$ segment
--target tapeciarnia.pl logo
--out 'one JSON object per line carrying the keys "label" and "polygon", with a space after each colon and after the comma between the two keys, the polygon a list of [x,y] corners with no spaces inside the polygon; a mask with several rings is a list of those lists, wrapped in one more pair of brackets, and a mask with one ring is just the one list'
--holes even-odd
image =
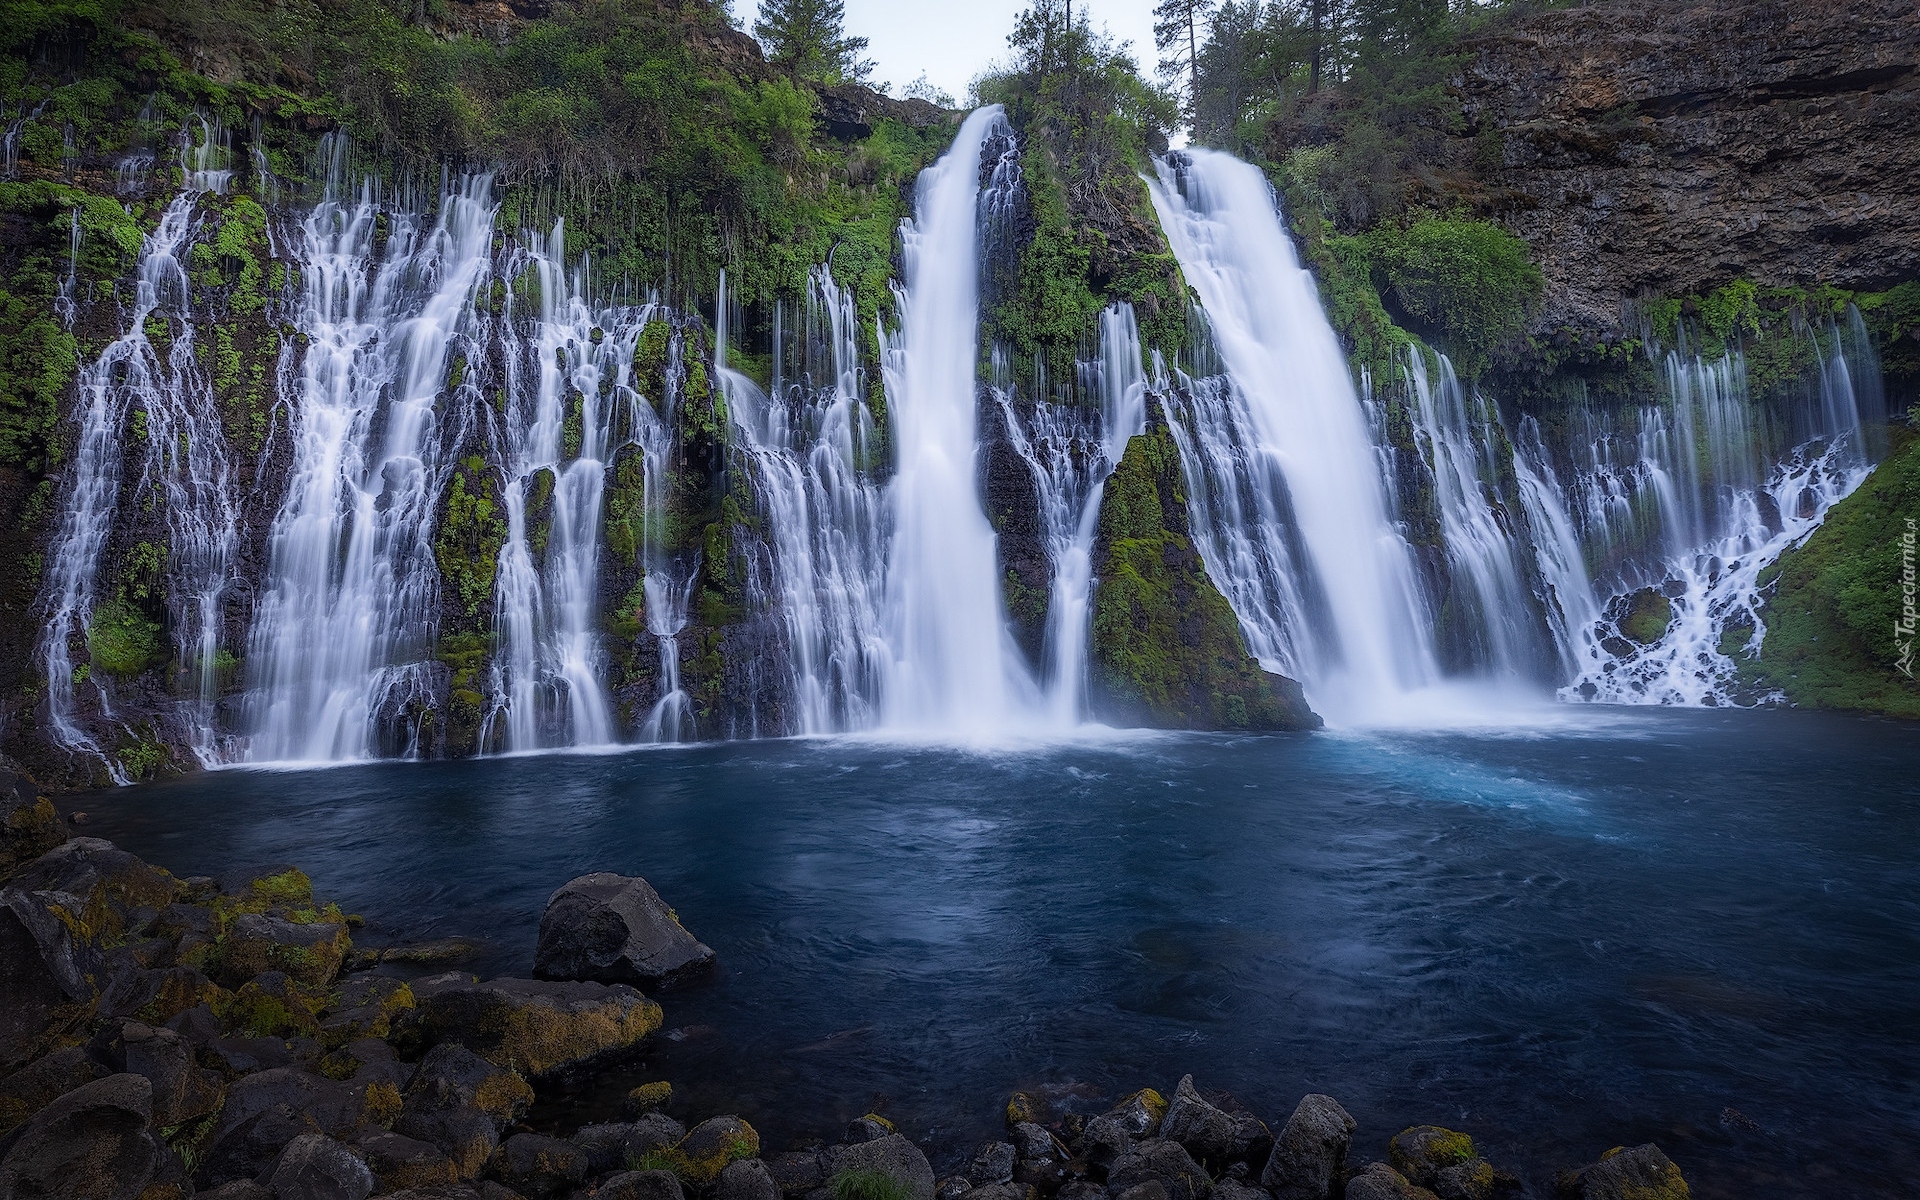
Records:
{"label": "tapeciarnia.pl logo", "polygon": [[1893,626],[1898,657],[1896,663],[1897,669],[1910,678],[1915,678],[1914,663],[1914,643],[1916,631],[1920,629],[1920,612],[1916,612],[1916,595],[1920,590],[1920,582],[1916,576],[1916,543],[1917,531],[1916,518],[1905,518],[1901,542],[1902,573],[1901,578],[1901,614]]}

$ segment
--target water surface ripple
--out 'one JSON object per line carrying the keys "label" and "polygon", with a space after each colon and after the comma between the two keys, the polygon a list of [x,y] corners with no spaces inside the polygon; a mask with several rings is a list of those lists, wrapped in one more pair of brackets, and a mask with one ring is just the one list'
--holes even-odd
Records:
{"label": "water surface ripple", "polygon": [[664,996],[671,1035],[629,1070],[580,1093],[544,1099],[535,1124],[599,1115],[639,1078],[670,1078],[687,1113],[740,1112],[772,1138],[835,1134],[847,1119],[878,1106],[952,1165],[993,1132],[1008,1088],[1041,1089],[1083,1107],[1147,1082],[1166,1089],[1186,1070],[1278,1123],[1306,1090],[1333,1093],[1360,1119],[1359,1148],[1372,1157],[1399,1126],[1427,1121],[1464,1129],[1546,1192],[1553,1172],[1623,1143],[1658,1140],[1704,1196],[1906,1196],[1920,1173],[1920,736],[1907,726],[1798,713],[1576,710],[1537,731],[1219,737],[1126,733],[1105,741],[990,753],[829,740],[297,772],[235,770],[90,798],[90,829],[185,875],[282,860],[303,864],[322,891],[371,921],[362,940],[465,934],[488,939],[482,973],[526,973],[542,903],[568,877],[598,869],[646,875],[721,960],[713,981]]}

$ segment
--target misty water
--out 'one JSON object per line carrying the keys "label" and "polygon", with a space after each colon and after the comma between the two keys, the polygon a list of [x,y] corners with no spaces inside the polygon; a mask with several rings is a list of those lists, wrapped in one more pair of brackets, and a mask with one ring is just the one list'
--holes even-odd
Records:
{"label": "misty water", "polygon": [[1166,1089],[1188,1070],[1276,1125],[1305,1091],[1333,1093],[1360,1119],[1356,1147],[1377,1148],[1398,1128],[1425,1120],[1465,1130],[1545,1193],[1554,1170],[1651,1139],[1682,1161],[1697,1196],[1897,1195],[1920,1172],[1914,1082],[1920,1067],[1920,745],[1906,726],[1802,712],[1559,707],[1452,731],[1232,737],[1119,732],[988,752],[813,738],[450,763],[378,763],[311,771],[236,770],[93,796],[87,829],[184,875],[287,860],[305,866],[320,891],[368,919],[358,944],[460,935],[485,944],[469,971],[527,974],[544,899],[571,876],[600,869],[646,876],[720,957],[715,977],[665,994],[667,1034],[581,1092],[544,1094],[531,1120],[545,1129],[613,1112],[627,1087],[669,1078],[679,1113],[739,1112],[777,1147],[878,1108],[928,1147],[943,1174],[996,1132],[1006,1092],[1022,1087],[1084,1112],[1146,1083]]}

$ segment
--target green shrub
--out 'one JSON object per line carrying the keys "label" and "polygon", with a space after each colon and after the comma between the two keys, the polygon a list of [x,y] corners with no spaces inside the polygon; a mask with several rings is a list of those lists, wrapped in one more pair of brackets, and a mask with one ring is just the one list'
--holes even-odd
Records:
{"label": "green shrub", "polygon": [[828,1186],[835,1200],[912,1200],[913,1191],[907,1184],[882,1171],[871,1169],[858,1169],[840,1172],[829,1181]]}
{"label": "green shrub", "polygon": [[1400,228],[1382,227],[1367,234],[1373,265],[1385,297],[1417,329],[1438,335],[1463,375],[1478,375],[1489,365],[1493,352],[1522,333],[1540,298],[1544,280],[1520,238],[1490,222],[1470,219],[1427,217]]}

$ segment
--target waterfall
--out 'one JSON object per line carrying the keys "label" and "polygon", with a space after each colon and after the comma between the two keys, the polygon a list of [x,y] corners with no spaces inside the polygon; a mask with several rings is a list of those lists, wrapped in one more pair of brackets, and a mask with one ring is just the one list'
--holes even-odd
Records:
{"label": "waterfall", "polygon": [[1170,412],[1187,474],[1197,543],[1213,579],[1236,610],[1251,649],[1267,667],[1303,679],[1316,705],[1341,715],[1364,713],[1382,701],[1433,681],[1437,672],[1409,549],[1393,526],[1365,413],[1310,275],[1301,266],[1280,221],[1273,191],[1256,168],[1221,152],[1194,150],[1163,159],[1149,189],[1162,226],[1190,285],[1198,292],[1226,377],[1191,381]]}
{"label": "waterfall", "polygon": [[[1765,635],[1761,572],[1819,525],[1832,505],[1856,488],[1871,467],[1873,434],[1883,418],[1869,343],[1850,324],[1847,336],[1835,325],[1813,345],[1819,360],[1814,391],[1784,414],[1772,413],[1749,397],[1744,356],[1737,350],[1709,360],[1677,349],[1665,355],[1665,402],[1640,407],[1632,438],[1616,433],[1608,417],[1587,413],[1582,427],[1593,435],[1584,452],[1585,468],[1573,482],[1575,520],[1584,520],[1589,556],[1607,566],[1566,649],[1576,673],[1561,695],[1613,703],[1711,705],[1741,702],[1735,654],[1757,652]],[[1625,617],[1630,599],[1651,590],[1666,600],[1666,630],[1647,643],[1631,638]],[[1850,356],[1863,362],[1864,386],[1856,386]]]}
{"label": "waterfall", "polygon": [[1408,388],[1413,402],[1415,431],[1431,480],[1447,562],[1448,594],[1442,617],[1442,630],[1464,640],[1457,668],[1503,680],[1536,676],[1546,665],[1535,619],[1534,599],[1527,584],[1521,544],[1526,532],[1509,509],[1514,500],[1497,493],[1501,453],[1511,444],[1496,409],[1481,396],[1462,387],[1447,356],[1435,355],[1438,380],[1430,379],[1425,352],[1412,346],[1406,356]]}
{"label": "waterfall", "polygon": [[[475,175],[444,195],[432,223],[418,213],[379,209],[368,184],[351,203],[329,194],[306,218],[297,250],[304,295],[296,326],[310,343],[304,355],[283,354],[281,393],[289,399],[292,453],[287,491],[269,531],[269,561],[250,639],[248,707],[252,717],[251,759],[321,761],[363,757],[379,749],[419,752],[409,702],[426,696],[439,581],[431,547],[434,512],[443,491],[443,441],[435,402],[447,380],[450,345],[475,319],[474,292],[488,274],[493,222],[490,177]],[[374,736],[382,721],[405,732],[386,747]]]}
{"label": "waterfall", "polygon": [[[501,646],[497,692],[504,697],[506,748],[521,751],[553,746],[596,746],[615,741],[615,728],[604,684],[606,657],[599,630],[599,558],[606,477],[621,432],[659,425],[659,418],[637,393],[632,364],[642,330],[659,312],[656,304],[594,308],[586,300],[585,265],[570,274],[564,267],[564,228],[558,221],[542,246],[538,237],[525,239],[534,246],[524,266],[537,280],[539,310],[525,347],[517,346],[516,313],[509,310],[499,336],[507,344],[507,438],[504,495],[509,534],[500,551],[494,599]],[[527,521],[530,493],[547,485],[552,496],[541,569],[536,569]]]}
{"label": "waterfall", "polygon": [[1035,480],[1040,532],[1052,569],[1044,637],[1043,715],[1051,728],[1068,729],[1085,719],[1093,573],[1093,549],[1105,485],[1132,436],[1144,430],[1147,387],[1135,315],[1130,305],[1116,304],[1102,311],[1098,357],[1078,364],[1083,390],[1097,396],[1097,406],[1037,398],[1031,418],[1023,426],[1007,387],[997,383],[989,391],[1000,408],[1012,451],[1023,461]]}
{"label": "waterfall", "polygon": [[[222,757],[213,712],[223,654],[220,644],[224,600],[238,543],[238,513],[223,426],[209,380],[196,352],[190,287],[184,261],[196,231],[195,206],[202,193],[223,191],[231,174],[213,169],[220,138],[204,125],[201,143],[187,142],[182,165],[188,188],[169,202],[139,255],[134,303],[125,311],[125,331],[80,372],[76,382],[78,437],[68,470],[56,530],[48,549],[43,595],[50,616],[43,646],[50,730],[58,744],[100,757],[118,781],[121,768],[77,723],[75,686],[86,681],[104,717],[113,716],[106,681],[93,677],[93,663],[74,662],[75,641],[85,642],[90,660],[103,615],[109,639],[148,623],[132,596],[95,594],[120,497],[127,438],[134,440],[139,469],[129,491],[162,511],[166,540],[128,546],[128,570],[149,577],[131,586],[164,588],[185,740],[204,766]],[[69,326],[77,314],[76,283],[81,234],[77,209],[73,215],[68,272],[55,302]]]}
{"label": "waterfall", "polygon": [[852,293],[837,286],[824,267],[811,273],[802,333],[800,378],[790,381],[783,375],[780,309],[776,308],[773,392],[769,397],[739,372],[720,371],[742,456],[750,470],[771,540],[772,570],[754,604],[779,610],[784,628],[791,733],[812,734],[871,728],[879,719],[888,667],[885,584],[889,518],[884,491],[866,472],[877,442],[857,345],[859,326]]}
{"label": "waterfall", "polygon": [[[996,105],[974,111],[962,125],[953,147],[917,181],[915,216],[901,227],[905,281],[894,289],[900,325],[884,335],[883,372],[899,464],[888,495],[894,534],[887,576],[887,606],[894,662],[885,697],[885,723],[892,728],[965,735],[1010,728],[1032,701],[1032,688],[1008,631],[996,566],[995,537],[982,508],[977,479],[976,425],[982,145],[990,135],[1005,134],[1006,118]],[[993,191],[1016,172],[1005,158],[991,179],[985,205],[991,212]]]}

